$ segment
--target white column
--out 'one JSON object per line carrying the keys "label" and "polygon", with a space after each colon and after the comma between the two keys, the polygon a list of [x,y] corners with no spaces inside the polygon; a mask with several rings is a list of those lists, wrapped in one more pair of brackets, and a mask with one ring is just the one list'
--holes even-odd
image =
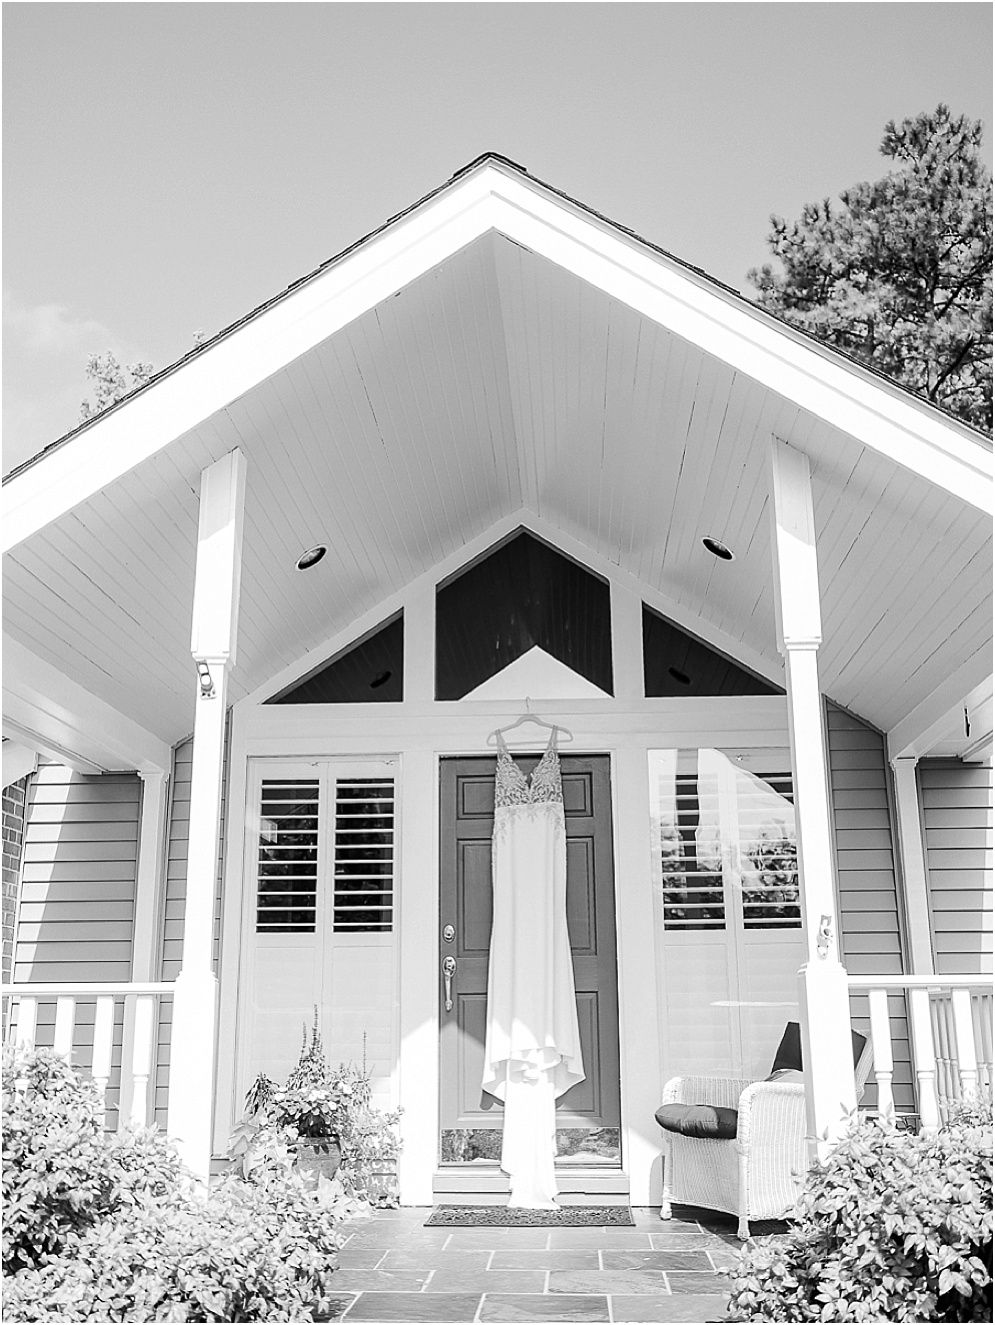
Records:
{"label": "white column", "polygon": [[619,700],[632,699],[641,701],[645,693],[643,666],[642,626],[643,605],[640,596],[627,588],[613,583],[610,590],[614,696]]}
{"label": "white column", "polygon": [[920,815],[916,768],[918,760],[917,756],[901,756],[890,760],[894,771],[899,850],[902,868],[911,972],[916,975],[930,975],[935,973],[928,898],[928,879]]}
{"label": "white column", "polygon": [[[165,835],[168,776],[165,771],[139,771],[142,784],[133,939],[132,980],[138,982],[158,980],[157,968]],[[140,1109],[135,1108],[134,1086],[136,1019],[136,996],[126,996],[124,1004],[121,1081],[120,1117],[131,1119],[144,1126],[148,1120]]]}
{"label": "white column", "polygon": [[168,1129],[187,1165],[206,1182],[210,1171],[215,1048],[218,992],[213,966],[214,901],[218,858],[228,672],[235,661],[246,462],[237,448],[202,472],[191,651],[197,668],[182,968],[175,984],[170,1054]]}
{"label": "white column", "polygon": [[809,1149],[812,1156],[825,1153],[846,1129],[846,1115],[856,1108],[848,987],[839,949],[839,921],[834,882],[831,819],[817,657],[822,634],[814,516],[808,459],[803,453],[772,437],[771,448],[771,524],[778,648],[784,656],[797,829],[802,919],[807,958],[799,973],[801,1016]]}
{"label": "white column", "polygon": [[630,1180],[630,1200],[636,1206],[659,1204],[661,1191],[660,1130],[654,1116],[662,1095],[660,1012],[657,985],[657,931],[650,852],[647,848],[647,827],[650,821],[649,789],[646,749],[619,749],[614,761],[617,862],[616,896],[620,1043],[624,1048],[621,1059],[621,1096],[624,1156]]}
{"label": "white column", "polygon": [[403,1110],[400,1123],[402,1143],[398,1169],[401,1200],[404,1205],[432,1205],[432,1181],[439,1150],[439,1021],[438,1017],[439,961],[438,821],[437,766],[432,750],[407,750],[401,760],[401,810],[404,822],[401,843],[401,876],[404,884],[399,893],[399,1101]]}
{"label": "white column", "polygon": [[423,582],[409,595],[404,614],[404,702],[431,703],[435,696],[435,620],[436,586],[431,582]]}

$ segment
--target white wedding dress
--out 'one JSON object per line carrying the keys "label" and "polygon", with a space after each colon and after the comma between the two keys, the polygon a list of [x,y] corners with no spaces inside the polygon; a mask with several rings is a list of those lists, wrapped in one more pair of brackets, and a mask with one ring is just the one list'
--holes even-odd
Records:
{"label": "white wedding dress", "polygon": [[584,1078],[566,911],[566,844],[561,778],[554,733],[529,782],[517,767],[499,733],[492,854],[493,920],[489,963],[483,1088],[504,1102],[501,1168],[510,1176],[510,1207],[555,1208],[555,1100]]}

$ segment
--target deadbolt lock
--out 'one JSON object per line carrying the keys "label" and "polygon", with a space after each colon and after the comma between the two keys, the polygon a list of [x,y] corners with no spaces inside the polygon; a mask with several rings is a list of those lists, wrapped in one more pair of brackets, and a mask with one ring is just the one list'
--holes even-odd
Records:
{"label": "deadbolt lock", "polygon": [[443,940],[448,943],[453,942],[456,934],[455,927],[448,923],[444,928],[442,934]]}

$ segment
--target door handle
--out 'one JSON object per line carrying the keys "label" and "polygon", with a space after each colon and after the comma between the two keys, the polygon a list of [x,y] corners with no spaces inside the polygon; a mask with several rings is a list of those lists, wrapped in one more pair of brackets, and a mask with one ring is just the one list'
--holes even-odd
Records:
{"label": "door handle", "polygon": [[444,959],[442,967],[444,979],[445,993],[445,1009],[447,1012],[451,1011],[453,1006],[452,993],[452,978],[456,970],[457,962],[452,956],[448,956]]}

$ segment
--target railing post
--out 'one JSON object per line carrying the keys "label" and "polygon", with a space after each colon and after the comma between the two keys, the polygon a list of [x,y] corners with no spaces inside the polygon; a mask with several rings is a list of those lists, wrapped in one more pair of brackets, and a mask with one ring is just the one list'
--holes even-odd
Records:
{"label": "railing post", "polygon": [[132,1091],[129,1106],[129,1120],[134,1126],[145,1127],[148,1121],[148,1094],[153,1054],[153,1040],[157,999],[150,995],[140,995],[135,998],[132,1061]]}
{"label": "railing post", "polygon": [[936,1088],[936,1064],[928,988],[916,987],[909,991],[909,1006],[911,1022],[911,1036],[918,1090],[919,1114],[923,1131],[930,1132],[937,1130],[940,1121],[939,1106]]}
{"label": "railing post", "polygon": [[37,1010],[38,1002],[36,998],[21,995],[18,1002],[17,1018],[15,1036],[15,1044],[29,1051],[34,1048],[36,1033]]}
{"label": "railing post", "polygon": [[93,1046],[92,1075],[100,1090],[103,1109],[102,1121],[106,1121],[106,1094],[111,1071],[115,998],[111,995],[103,995],[96,998]]}
{"label": "railing post", "polygon": [[890,1015],[888,1004],[888,993],[886,989],[872,988],[868,992],[874,1072],[878,1097],[878,1113],[882,1116],[894,1115],[893,1078],[894,1067]]}
{"label": "railing post", "polygon": [[71,1063],[75,1010],[75,998],[71,996],[66,996],[57,998],[56,1007],[56,1016],[53,1039],[53,1050]]}
{"label": "railing post", "polygon": [[961,1097],[966,1101],[976,1098],[978,1090],[978,1065],[975,1044],[971,991],[965,988],[954,988],[951,995],[952,1014]]}

